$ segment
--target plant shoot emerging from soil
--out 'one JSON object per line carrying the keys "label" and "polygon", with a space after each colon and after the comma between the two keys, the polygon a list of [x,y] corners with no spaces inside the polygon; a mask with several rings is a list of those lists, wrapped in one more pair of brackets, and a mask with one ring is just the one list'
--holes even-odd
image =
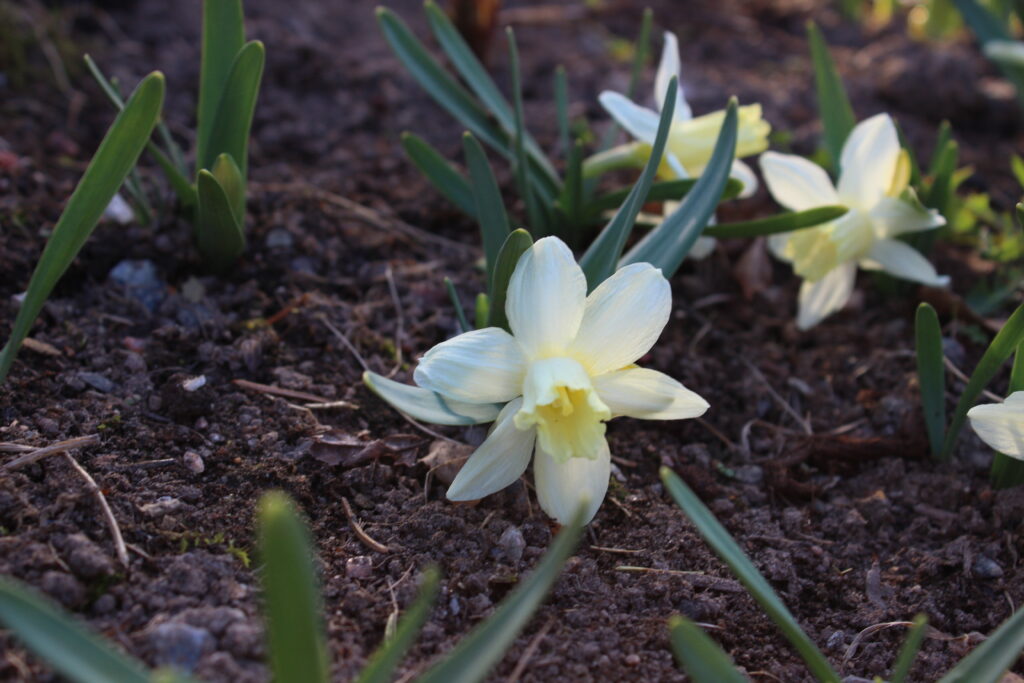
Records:
{"label": "plant shoot emerging from soil", "polygon": [[933,266],[921,253],[898,238],[905,234],[933,229],[945,225],[945,220],[936,210],[923,207],[908,186],[910,170],[907,155],[901,148],[895,124],[887,114],[879,114],[858,124],[850,134],[842,148],[839,179],[835,185],[821,167],[799,156],[767,152],[760,157],[760,164],[769,190],[778,203],[795,212],[825,205],[838,204],[848,206],[849,212],[837,220],[823,226],[770,238],[770,247],[780,259],[791,262],[797,275],[804,279],[799,295],[798,328],[806,330],[845,306],[851,296],[858,265],[866,270],[882,270],[896,277],[935,287],[946,287],[950,278],[937,274]]}
{"label": "plant shoot emerging from soil", "polygon": [[659,270],[646,263],[632,264],[616,272],[587,296],[587,280],[568,247],[558,237],[541,239],[522,254],[509,283],[506,310],[511,332],[494,327],[468,332],[436,346],[425,355],[413,374],[417,385],[456,402],[474,404],[504,404],[487,439],[468,460],[446,493],[451,500],[476,500],[511,485],[524,473],[533,455],[536,492],[543,510],[565,525],[582,501],[587,500],[586,521],[593,518],[605,495],[610,475],[610,452],[605,436],[605,421],[620,416],[663,420],[699,417],[707,410],[708,402],[670,377],[633,364],[651,349],[668,320],[671,306],[671,288]]}

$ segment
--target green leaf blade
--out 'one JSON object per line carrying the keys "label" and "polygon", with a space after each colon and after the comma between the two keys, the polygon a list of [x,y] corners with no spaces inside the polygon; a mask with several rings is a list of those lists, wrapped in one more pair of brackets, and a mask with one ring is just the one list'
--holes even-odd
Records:
{"label": "green leaf blade", "polygon": [[491,422],[496,418],[502,407],[500,404],[473,404],[447,399],[436,393],[422,388],[394,381],[367,370],[362,377],[367,387],[396,409],[416,419],[438,425],[470,425]]}
{"label": "green leaf blade", "polygon": [[941,328],[936,311],[929,303],[921,303],[917,309],[915,321],[916,351],[918,378],[925,423],[933,457],[937,458],[941,455],[945,428],[945,370]]}
{"label": "green leaf blade", "polygon": [[711,158],[701,176],[676,210],[632,248],[622,259],[618,266],[639,262],[647,262],[662,270],[665,277],[672,277],[713,216],[726,185],[735,155],[737,136],[738,105],[736,99],[731,98]]}
{"label": "green leaf blade", "polygon": [[983,642],[941,679],[939,683],[999,683],[1005,673],[1018,659],[1024,646],[1024,610],[1018,610]]}
{"label": "green leaf blade", "polygon": [[707,237],[724,238],[749,238],[783,233],[815,227],[828,223],[846,214],[849,210],[844,206],[837,205],[820,207],[792,213],[784,213],[762,219],[720,224],[706,227],[702,234]]}
{"label": "green leaf blade", "polygon": [[533,245],[532,237],[526,230],[518,229],[508,235],[499,252],[496,260],[490,287],[490,299],[489,326],[497,327],[510,331],[508,320],[505,307],[509,282],[522,254]]}
{"label": "green leaf blade", "polygon": [[469,132],[463,135],[463,148],[466,159],[475,208],[485,254],[487,281],[490,282],[499,251],[510,231],[510,226],[500,191],[491,166],[481,145]]}
{"label": "green leaf blade", "polygon": [[203,9],[200,81],[197,111],[197,168],[209,168],[217,154],[208,150],[213,128],[224,90],[235,60],[245,41],[243,8],[241,0],[204,0]]}
{"label": "green leaf blade", "polygon": [[112,649],[111,644],[83,626],[49,600],[36,593],[34,589],[9,578],[0,576],[0,623],[10,630],[31,650],[60,674],[77,683],[146,683],[151,679],[141,663]]}
{"label": "green leaf blade", "polygon": [[250,41],[239,50],[226,77],[202,153],[197,153],[197,170],[210,169],[218,156],[226,153],[233,158],[241,172],[243,179],[247,178],[249,138],[265,62],[265,48],[260,41]]}
{"label": "green leaf blade", "polygon": [[785,637],[794,645],[816,678],[824,683],[839,683],[839,677],[822,654],[799,625],[786,606],[728,532],[686,484],[672,471],[665,467],[661,469],[661,478],[671,496],[695,526],[700,534],[780,629]]}
{"label": "green leaf blade", "polygon": [[675,616],[669,619],[670,638],[673,651],[677,661],[689,677],[696,683],[747,683],[747,679],[737,669],[729,656],[695,623],[681,616]]}
{"label": "green leaf blade", "polygon": [[317,579],[312,562],[313,552],[308,529],[300,519],[292,501],[282,492],[270,492],[261,497],[258,509],[260,555],[264,564],[262,575],[270,666],[275,680],[326,683],[329,679],[329,664],[322,620],[322,608]]}
{"label": "green leaf blade", "polygon": [[440,154],[434,147],[418,136],[409,132],[404,132],[401,137],[401,142],[406,155],[434,187],[463,213],[473,218],[477,217],[473,189],[469,180]]}
{"label": "green leaf blade", "polygon": [[925,636],[927,628],[927,617],[920,613],[914,619],[911,627],[898,655],[889,679],[889,683],[904,683],[912,668]]}
{"label": "green leaf blade", "polygon": [[164,97],[164,77],[155,71],[141,82],[111,126],[69,200],[56,224],[30,280],[24,300],[18,313],[10,336],[0,355],[0,384],[4,381],[17,352],[50,293],[94,230],[104,211],[136,163],[152,132],[161,111]]}
{"label": "green leaf blade", "polygon": [[823,35],[814,22],[808,22],[807,33],[815,75],[815,81],[819,115],[823,128],[823,144],[831,159],[834,173],[839,176],[841,152],[846,139],[857,123],[849,98]]}
{"label": "green leaf blade", "polygon": [[242,225],[236,215],[230,199],[224,188],[211,172],[204,169],[199,172],[197,183],[197,246],[207,267],[214,272],[223,272],[232,266],[245,250],[246,242]]}

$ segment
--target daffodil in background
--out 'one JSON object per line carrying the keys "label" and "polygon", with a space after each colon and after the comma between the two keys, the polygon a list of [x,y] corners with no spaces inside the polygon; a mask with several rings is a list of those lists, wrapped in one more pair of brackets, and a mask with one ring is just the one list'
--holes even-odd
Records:
{"label": "daffodil in background", "polygon": [[584,500],[588,505],[587,521],[593,517],[605,497],[612,459],[605,436],[606,422],[618,416],[662,420],[690,418],[702,415],[709,406],[705,400],[665,374],[634,365],[653,346],[670,317],[671,289],[661,271],[643,262],[623,267],[587,295],[587,281],[568,247],[556,237],[541,239],[522,254],[509,283],[506,308],[511,333],[495,327],[466,332],[434,347],[424,355],[414,372],[414,382],[455,405],[503,405],[484,443],[470,456],[446,493],[450,500],[475,500],[503,489],[521,477],[532,460],[536,492],[542,509],[561,523],[566,523]]}
{"label": "daffodil in background", "polygon": [[1024,460],[1024,391],[1018,391],[1009,395],[1003,403],[977,405],[967,413],[973,429],[983,441],[995,450],[1013,458]]}
{"label": "daffodil in background", "polygon": [[[640,106],[620,93],[605,91],[599,96],[600,102],[613,118],[639,142],[610,150],[600,155],[614,158],[616,154],[634,154],[640,164],[649,156],[659,122],[659,111],[663,108],[669,82],[673,76],[679,78],[681,67],[677,38],[673,32],[665,32],[664,45],[656,76],[654,96],[658,111]],[[685,97],[683,86],[679,85],[665,159],[658,176],[668,180],[700,177],[709,161],[724,119],[724,110],[695,117]],[[744,185],[740,197],[752,196],[758,187],[757,176],[740,158],[758,154],[766,150],[771,127],[762,117],[761,105],[740,106],[735,160],[730,175]],[[701,237],[691,250],[689,257],[703,258],[713,249],[714,239]],[[666,216],[678,206],[678,202],[667,202],[664,209]]]}
{"label": "daffodil in background", "polygon": [[798,328],[808,329],[845,305],[851,296],[858,266],[868,270],[882,270],[896,277],[935,287],[945,287],[949,277],[938,275],[930,262],[917,250],[899,239],[900,235],[938,228],[946,221],[937,211],[924,208],[909,189],[909,159],[901,148],[895,126],[888,114],[879,114],[860,123],[852,130],[842,149],[839,180],[836,186],[821,167],[799,156],[766,152],[759,159],[767,187],[777,202],[790,210],[799,211],[826,205],[846,205],[850,211],[833,222],[822,226],[774,236],[770,240],[771,249],[779,258],[791,262],[796,273],[804,279],[799,295]]}

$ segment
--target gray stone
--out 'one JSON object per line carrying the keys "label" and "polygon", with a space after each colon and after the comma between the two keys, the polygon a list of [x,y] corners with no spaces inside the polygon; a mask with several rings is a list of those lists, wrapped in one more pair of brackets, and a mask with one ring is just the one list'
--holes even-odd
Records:
{"label": "gray stone", "polygon": [[108,276],[111,281],[123,287],[128,296],[138,301],[150,312],[155,312],[166,296],[167,285],[160,279],[155,264],[148,260],[124,260],[117,264],[110,272]]}
{"label": "gray stone", "polygon": [[526,542],[520,529],[515,526],[509,526],[502,534],[498,541],[498,551],[500,556],[511,562],[516,563],[522,559],[523,553],[526,546]]}
{"label": "gray stone", "polygon": [[213,636],[205,629],[178,622],[167,622],[151,628],[148,632],[148,641],[154,652],[154,659],[157,666],[168,666],[187,672],[192,672],[203,656],[215,649],[216,642]]}
{"label": "gray stone", "polygon": [[282,249],[286,250],[290,249],[293,245],[294,240],[291,234],[286,230],[282,228],[276,228],[268,232],[265,240],[265,244],[268,249]]}
{"label": "gray stone", "polygon": [[116,387],[115,383],[103,375],[98,373],[90,372],[79,372],[78,377],[80,380],[97,390],[103,393],[110,393],[114,391]]}
{"label": "gray stone", "polygon": [[373,568],[372,559],[367,556],[357,556],[349,558],[346,562],[346,574],[348,578],[363,579],[370,577],[373,572]]}
{"label": "gray stone", "polygon": [[1003,577],[1004,571],[998,563],[984,555],[979,555],[975,560],[973,567],[973,572],[976,577],[984,579],[994,579]]}

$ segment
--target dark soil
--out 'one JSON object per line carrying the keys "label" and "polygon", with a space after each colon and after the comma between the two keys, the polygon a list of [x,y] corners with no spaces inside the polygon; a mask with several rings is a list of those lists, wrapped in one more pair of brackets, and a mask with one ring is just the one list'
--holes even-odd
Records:
{"label": "dark soil", "polygon": [[[398,132],[414,129],[458,159],[459,128],[407,77],[377,33],[371,3],[248,1],[250,34],[268,44],[268,64],[254,131],[248,253],[227,277],[202,276],[184,222],[165,212],[157,230],[102,224],[58,288],[32,333],[57,354],[25,349],[0,394],[0,441],[41,446],[79,435],[100,434],[100,445],[74,453],[105,493],[130,549],[130,567],[121,568],[97,502],[62,456],[0,475],[0,571],[37,585],[149,665],[184,663],[208,681],[266,681],[252,530],[253,506],[262,490],[282,488],[295,497],[311,521],[320,557],[335,678],[349,679],[381,641],[389,615],[414,599],[418,571],[433,561],[444,571],[442,596],[402,671],[412,677],[486,616],[549,545],[554,530],[524,482],[471,506],[445,502],[445,468],[432,471],[422,458],[451,444],[414,428],[361,386],[361,364],[328,326],[346,334],[369,368],[410,382],[412,359],[457,330],[440,278],[449,274],[467,303],[481,286],[475,228],[433,192],[401,155]],[[987,451],[967,429],[953,464],[927,460],[914,371],[912,316],[918,293],[884,294],[866,277],[851,308],[802,335],[793,326],[797,282],[784,266],[770,268],[753,299],[746,299],[734,271],[748,244],[726,242],[708,261],[686,266],[674,281],[676,313],[646,364],[680,379],[713,404],[705,420],[659,423],[624,420],[608,427],[616,465],[608,498],[552,595],[494,673],[529,680],[681,680],[667,642],[666,618],[680,612],[702,622],[754,679],[809,680],[795,652],[708,549],[661,488],[657,468],[668,464],[699,493],[761,568],[813,639],[845,675],[886,676],[906,628],[901,624],[857,638],[865,628],[926,613],[935,629],[914,669],[914,680],[934,680],[1024,601],[1019,551],[1024,492],[990,490]],[[1017,198],[1007,156],[1023,142],[1015,101],[971,45],[912,43],[900,22],[876,32],[840,20],[827,2],[653,2],[657,24],[680,34],[687,92],[697,113],[721,107],[729,94],[764,103],[766,116],[799,152],[811,152],[818,132],[803,25],[813,15],[825,28],[861,116],[892,111],[919,152],[927,154],[940,120],[950,118],[975,179],[1005,209]],[[20,85],[10,72],[0,93],[0,329],[5,334],[47,234],[112,113],[77,61],[68,61],[73,91],[61,92],[37,49],[29,45],[30,78]],[[130,85],[154,67],[168,74],[168,123],[187,140],[198,69],[199,4],[140,0],[105,9],[77,3],[49,9],[63,52],[91,52],[108,71]],[[629,66],[613,59],[607,41],[636,34],[642,3],[622,1],[580,20],[573,4],[518,27],[529,119],[542,144],[554,144],[551,81],[556,63],[569,67],[573,114],[604,123],[595,96],[604,88],[624,90]],[[123,259],[152,260],[161,280],[152,311],[107,274]],[[10,637],[0,638],[0,680],[54,679]],[[945,247],[938,261],[961,295],[977,276],[970,253]],[[963,369],[981,355],[967,323],[950,320],[948,354]],[[258,382],[346,404],[316,411],[233,382]],[[368,549],[353,533],[342,500],[388,553]],[[725,209],[732,217],[772,211],[763,189],[757,199]],[[418,2],[402,0],[394,8],[425,36]],[[491,60],[500,82],[508,82],[502,40],[494,41]],[[449,438],[478,444],[483,430],[444,429]],[[189,394],[180,382],[202,374],[208,384]],[[951,379],[950,405],[963,386]]]}

